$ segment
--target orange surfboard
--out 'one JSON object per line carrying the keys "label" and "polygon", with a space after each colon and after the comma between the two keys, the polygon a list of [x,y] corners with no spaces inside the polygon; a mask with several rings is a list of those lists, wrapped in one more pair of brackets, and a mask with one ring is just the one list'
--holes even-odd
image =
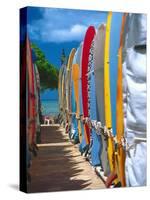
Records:
{"label": "orange surfboard", "polygon": [[118,53],[118,72],[117,89],[117,101],[116,114],[116,118],[117,140],[120,144],[118,148],[117,155],[118,173],[118,177],[121,182],[121,185],[124,186],[125,186],[125,152],[122,145],[121,144],[121,140],[124,136],[124,121],[123,104],[123,89],[122,64],[122,56],[123,42],[123,38],[124,30],[126,19],[127,14],[124,14],[122,18],[122,23],[120,39],[120,45]]}

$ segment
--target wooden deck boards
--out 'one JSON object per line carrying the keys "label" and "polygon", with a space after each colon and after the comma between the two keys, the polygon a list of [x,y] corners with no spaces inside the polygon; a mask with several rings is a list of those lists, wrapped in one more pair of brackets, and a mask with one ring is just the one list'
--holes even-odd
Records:
{"label": "wooden deck boards", "polygon": [[59,127],[59,124],[54,126],[45,126],[47,127],[42,126],[41,129],[42,140],[42,144],[38,145],[39,147],[38,156],[33,158],[32,165],[30,170],[32,182],[28,186],[28,192],[44,192],[57,191],[76,190],[95,189],[106,188],[101,180],[95,173],[89,163],[81,156],[77,146],[73,145],[69,140],[67,135],[64,133],[63,129]]}

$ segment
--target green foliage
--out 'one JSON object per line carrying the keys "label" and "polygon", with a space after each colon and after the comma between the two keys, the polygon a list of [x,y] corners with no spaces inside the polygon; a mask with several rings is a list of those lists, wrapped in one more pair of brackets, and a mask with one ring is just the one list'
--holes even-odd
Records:
{"label": "green foliage", "polygon": [[40,77],[41,90],[50,89],[48,88],[53,89],[57,89],[58,87],[58,79],[59,71],[53,64],[49,63],[41,49],[35,44],[31,44],[31,46],[35,53],[37,58],[36,63],[40,76]]}

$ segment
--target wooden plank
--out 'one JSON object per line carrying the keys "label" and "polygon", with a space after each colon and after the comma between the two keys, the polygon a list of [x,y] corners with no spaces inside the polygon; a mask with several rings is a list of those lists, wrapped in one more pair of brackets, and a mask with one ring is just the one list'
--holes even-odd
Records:
{"label": "wooden plank", "polygon": [[50,127],[42,127],[41,129],[42,143],[44,140],[44,143],[39,145],[38,156],[33,158],[32,165],[30,170],[31,178],[31,182],[28,186],[28,192],[43,192],[58,191],[75,190],[79,190],[96,189],[105,188],[105,186],[101,180],[96,174],[93,169],[87,161],[85,161],[85,158],[81,156],[77,146],[73,145],[69,140],[67,135],[65,133],[62,128],[49,126]]}

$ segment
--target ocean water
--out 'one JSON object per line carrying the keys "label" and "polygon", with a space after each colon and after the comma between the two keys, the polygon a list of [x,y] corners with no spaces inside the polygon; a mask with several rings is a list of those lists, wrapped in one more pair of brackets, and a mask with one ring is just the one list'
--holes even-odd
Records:
{"label": "ocean water", "polygon": [[43,116],[47,115],[54,116],[58,115],[59,111],[59,109],[58,100],[41,100],[42,111],[42,115],[45,115]]}

